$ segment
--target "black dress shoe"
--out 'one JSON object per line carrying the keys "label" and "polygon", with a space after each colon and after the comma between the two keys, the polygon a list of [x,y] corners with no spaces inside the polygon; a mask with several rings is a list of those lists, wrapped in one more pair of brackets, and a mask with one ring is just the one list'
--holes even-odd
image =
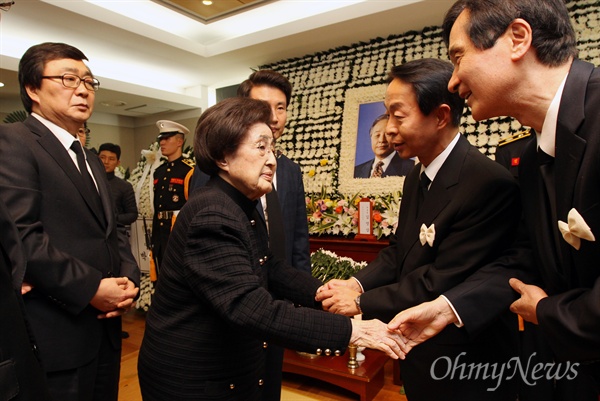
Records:
{"label": "black dress shoe", "polygon": [[122,331],[121,336],[124,339],[129,338],[129,333],[125,331]]}

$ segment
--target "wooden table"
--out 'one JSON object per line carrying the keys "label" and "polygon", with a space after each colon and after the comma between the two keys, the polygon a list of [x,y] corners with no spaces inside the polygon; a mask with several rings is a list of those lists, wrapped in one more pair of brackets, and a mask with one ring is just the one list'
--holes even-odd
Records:
{"label": "wooden table", "polygon": [[338,236],[315,236],[313,235],[309,237],[310,251],[314,252],[321,248],[334,252],[339,256],[349,257],[358,262],[363,261],[370,262],[374,260],[381,249],[382,249],[389,245],[389,240],[367,241],[356,240]]}
{"label": "wooden table", "polygon": [[283,371],[302,375],[321,380],[339,386],[359,395],[361,401],[371,401],[383,387],[384,379],[384,365],[389,358],[382,352],[368,349],[363,351],[365,358],[355,370],[347,368],[348,358],[348,353],[338,357],[332,356],[320,356],[311,358],[300,354],[292,350],[286,349],[284,354]]}
{"label": "wooden table", "polygon": [[[389,245],[389,240],[365,241],[356,240],[349,238],[338,236],[325,235],[321,236],[311,235],[309,239],[310,245],[310,251],[314,252],[321,248],[335,252],[339,256],[349,257],[357,261],[364,261],[369,262],[373,261],[381,250]],[[399,363],[395,362],[393,366],[393,383],[397,385],[402,385]],[[314,375],[301,373],[306,376],[320,378]],[[313,366],[317,367],[319,362],[311,365],[310,370]],[[346,363],[348,357],[342,357]],[[303,370],[307,371],[308,369],[305,365]],[[367,350],[367,354],[374,351]],[[286,358],[289,352],[286,350]],[[284,369],[285,367],[285,359],[284,361]],[[361,401],[363,400],[361,395]]]}

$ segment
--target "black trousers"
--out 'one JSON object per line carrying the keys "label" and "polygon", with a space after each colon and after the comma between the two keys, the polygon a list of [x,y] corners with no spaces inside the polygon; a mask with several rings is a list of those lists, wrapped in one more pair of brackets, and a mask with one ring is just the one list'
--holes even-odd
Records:
{"label": "black trousers", "polygon": [[77,368],[63,371],[47,372],[47,379],[50,392],[55,400],[66,401],[117,401],[118,397],[120,369],[121,350],[115,350],[111,344],[105,330],[99,351],[95,358],[85,365]]}

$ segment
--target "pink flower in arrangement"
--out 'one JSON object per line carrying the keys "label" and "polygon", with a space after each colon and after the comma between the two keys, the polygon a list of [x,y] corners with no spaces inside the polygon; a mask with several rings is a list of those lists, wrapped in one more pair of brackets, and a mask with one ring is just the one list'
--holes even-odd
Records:
{"label": "pink flower in arrangement", "polygon": [[321,219],[322,215],[323,214],[319,211],[315,211],[312,216],[313,218],[317,219]]}
{"label": "pink flower in arrangement", "polygon": [[352,216],[352,223],[353,225],[357,225],[358,223],[358,219],[359,215],[358,211],[355,211],[353,215]]}

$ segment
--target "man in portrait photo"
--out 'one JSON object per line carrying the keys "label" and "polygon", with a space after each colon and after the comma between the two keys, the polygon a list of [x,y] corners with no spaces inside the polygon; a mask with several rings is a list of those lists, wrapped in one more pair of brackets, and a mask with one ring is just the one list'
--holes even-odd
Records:
{"label": "man in portrait photo", "polygon": [[394,150],[387,138],[385,132],[387,121],[387,114],[380,114],[373,122],[369,131],[372,150],[376,157],[356,166],[354,172],[354,178],[373,178],[391,176],[406,176],[414,166],[414,160],[410,159],[406,160],[401,158]]}

